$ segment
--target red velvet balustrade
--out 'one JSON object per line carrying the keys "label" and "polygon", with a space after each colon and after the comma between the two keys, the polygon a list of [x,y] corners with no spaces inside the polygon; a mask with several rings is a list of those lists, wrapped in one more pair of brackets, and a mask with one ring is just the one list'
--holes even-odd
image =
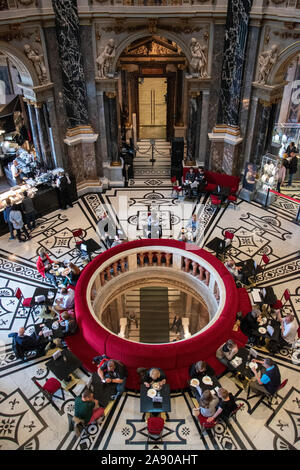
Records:
{"label": "red velvet balustrade", "polygon": [[[243,289],[237,289],[230,273],[218,259],[206,251],[194,245],[174,240],[160,239],[146,239],[128,242],[109,249],[92,260],[84,269],[77,284],[75,294],[75,306],[76,316],[79,327],[78,333],[67,338],[67,343],[72,352],[81,359],[85,367],[90,371],[96,370],[91,361],[94,356],[105,353],[108,357],[120,360],[125,364],[128,370],[127,389],[139,389],[139,378],[136,372],[136,367],[161,367],[166,373],[168,382],[172,390],[186,387],[188,378],[188,369],[191,364],[199,360],[205,360],[214,367],[217,373],[221,373],[224,368],[215,357],[215,352],[218,347],[229,338],[235,339],[239,346],[245,344],[247,338],[242,335],[232,331],[238,311],[247,312],[252,307],[247,292]],[[186,260],[182,254],[184,272],[189,253],[197,255],[211,265],[221,277],[225,287],[225,299],[222,310],[215,321],[213,321],[202,331],[185,340],[163,344],[146,344],[133,342],[122,338],[110,332],[99,324],[93,317],[89,310],[87,295],[87,288],[93,273],[112,257],[119,254],[121,259],[126,258],[126,250],[136,250],[148,248],[150,253],[152,245],[155,253],[160,246],[162,254],[168,248],[184,250],[187,245]],[[200,266],[197,272],[196,266],[191,264],[190,275],[197,274],[198,280],[208,278]],[[221,294],[218,287],[214,286],[215,295],[217,300]],[[102,274],[99,288],[103,285],[104,277]],[[168,265],[170,265],[170,256],[168,256]],[[114,260],[111,265],[114,269]],[[144,256],[139,256],[140,261]],[[142,269],[141,264],[138,269]],[[105,269],[106,273],[110,270]],[[107,278],[105,282],[109,282]]]}

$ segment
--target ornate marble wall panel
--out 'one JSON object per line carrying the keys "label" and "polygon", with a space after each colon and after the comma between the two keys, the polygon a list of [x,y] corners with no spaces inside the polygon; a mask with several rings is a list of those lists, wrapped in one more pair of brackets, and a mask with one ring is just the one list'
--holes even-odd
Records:
{"label": "ornate marble wall panel", "polygon": [[87,100],[85,84],[85,77],[83,67],[83,63],[81,51],[79,21],[76,2],[69,0],[65,0],[62,2],[58,0],[52,0],[53,7],[55,15],[56,32],[59,50],[60,62],[63,85],[66,112],[69,122],[69,127],[73,128],[77,126],[88,124],[89,117],[87,107]]}
{"label": "ornate marble wall panel", "polygon": [[21,82],[25,85],[33,86],[43,85],[50,82],[50,78],[48,68],[48,64],[43,32],[41,26],[34,24],[29,25],[11,24],[5,25],[0,25],[0,48],[11,60],[17,68],[20,75]]}
{"label": "ornate marble wall panel", "polygon": [[[97,77],[99,73],[96,66],[96,59],[102,52],[110,39],[113,39],[116,47],[114,58],[110,72],[113,73],[116,69],[117,62],[120,55],[132,42],[140,38],[154,34],[157,36],[162,36],[173,41],[178,44],[190,62],[191,59],[190,46],[191,39],[194,37],[205,47],[209,58],[210,36],[210,23],[206,22],[201,22],[197,19],[169,18],[159,18],[155,19],[147,18],[106,19],[95,21],[96,50],[95,65],[95,72]],[[210,72],[211,63],[208,63],[208,72]]]}
{"label": "ornate marble wall panel", "polygon": [[[263,27],[260,43],[259,52],[259,56],[262,60],[260,64],[259,57],[256,64],[256,69],[255,82],[261,81],[263,84],[263,77],[266,77],[264,82],[268,85],[273,85],[282,83],[284,80],[288,65],[297,54],[299,54],[300,48],[300,22],[286,22],[282,21],[278,22],[274,22],[268,21]],[[269,55],[266,54],[276,47],[277,49],[276,54],[267,56]],[[299,15],[299,10],[295,12],[295,20]],[[260,73],[263,67],[263,73]]]}

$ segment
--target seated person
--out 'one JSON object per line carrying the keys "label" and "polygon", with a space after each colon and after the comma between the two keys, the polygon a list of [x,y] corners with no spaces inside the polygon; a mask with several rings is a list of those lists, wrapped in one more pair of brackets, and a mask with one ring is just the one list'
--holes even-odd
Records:
{"label": "seated person", "polygon": [[295,315],[289,314],[284,317],[281,316],[280,310],[277,310],[277,319],[280,323],[280,327],[281,335],[279,339],[280,344],[284,346],[288,346],[291,347],[294,342],[297,338],[297,332],[299,327],[294,316]]}
{"label": "seated person", "polygon": [[66,275],[66,279],[64,283],[65,285],[70,284],[68,285],[76,286],[78,280],[81,273],[81,271],[79,267],[70,262],[68,266],[70,270],[68,274]]}
{"label": "seated person", "polygon": [[207,183],[207,181],[205,175],[204,168],[203,166],[199,166],[198,168],[198,172],[196,176],[196,181],[198,182],[197,193],[198,198],[197,201],[199,204],[200,197],[204,190]]}
{"label": "seated person", "polygon": [[259,363],[264,366],[265,370],[261,376],[253,366],[252,370],[255,376],[250,380],[249,385],[253,391],[265,394],[269,393],[269,394],[273,395],[277,390],[281,382],[281,378],[279,369],[277,365],[273,361],[270,357],[267,357],[262,361],[255,359],[251,361]]}
{"label": "seated person", "polygon": [[212,394],[210,390],[205,390],[202,394],[199,400],[198,399],[199,406],[198,410],[199,410],[201,415],[206,418],[213,416],[215,414],[217,407],[219,403],[219,397],[214,394]]}
{"label": "seated person", "polygon": [[49,341],[42,336],[43,335],[38,336],[34,333],[31,335],[25,335],[25,327],[20,327],[17,334],[16,332],[8,334],[8,337],[13,337],[13,348],[15,352],[17,357],[24,360],[24,353],[28,351],[37,351],[36,357],[42,356],[45,352],[45,348]]}
{"label": "seated person", "polygon": [[230,363],[230,362],[237,353],[238,351],[238,347],[234,342],[233,340],[229,339],[227,342],[220,346],[216,352],[216,356],[219,361],[226,366],[229,370],[234,371],[235,371],[235,369]]}
{"label": "seated person", "polygon": [[38,271],[42,276],[43,277],[49,279],[57,288],[58,284],[56,278],[54,274],[50,272],[52,268],[51,264],[55,263],[59,264],[58,263],[50,259],[50,258],[46,252],[45,249],[42,248],[40,251],[39,257],[38,257],[36,265]]}
{"label": "seated person", "polygon": [[75,291],[72,289],[62,288],[60,292],[61,296],[61,297],[57,299],[55,304],[50,308],[53,310],[57,313],[66,310],[73,309],[74,307],[74,303]]}
{"label": "seated person", "polygon": [[253,338],[258,336],[258,331],[259,323],[262,319],[261,312],[258,308],[254,308],[254,309],[241,319],[240,328],[243,334],[244,334],[255,341],[251,341],[251,342],[255,342],[256,338]]}
{"label": "seated person", "polygon": [[197,217],[196,214],[193,214],[191,219],[189,219],[189,220],[186,227],[187,229],[190,228],[191,228],[193,235],[193,239],[195,240],[197,232],[199,228],[199,221],[197,221]]}
{"label": "seated person", "polygon": [[232,275],[233,276],[235,280],[242,280],[242,274],[239,272],[243,269],[242,268],[241,266],[238,267],[236,266],[234,261],[232,260],[228,260],[224,265]]}
{"label": "seated person", "polygon": [[121,362],[114,360],[108,360],[101,365],[98,369],[98,374],[102,382],[108,384],[116,384],[116,393],[110,397],[114,400],[124,392],[125,388],[127,373],[125,366]]}
{"label": "seated person", "polygon": [[62,327],[64,334],[64,336],[72,335],[72,334],[76,333],[78,326],[75,317],[70,315],[67,311],[63,311],[61,315],[61,319],[59,322],[61,327]]}
{"label": "seated person", "polygon": [[189,170],[190,171],[186,173],[184,185],[184,189],[188,191],[188,197],[192,198],[193,194],[193,189],[198,186],[197,182],[196,181],[196,175],[192,167],[190,167]]}
{"label": "seated person", "polygon": [[233,395],[223,388],[219,388],[217,394],[219,398],[219,401],[218,406],[216,411],[212,416],[207,419],[207,422],[211,422],[213,421],[219,416],[222,418],[228,418],[231,413],[236,409],[236,404]]}
{"label": "seated person", "polygon": [[201,380],[204,376],[209,375],[207,376],[213,377],[215,374],[215,370],[204,361],[199,361],[196,363],[191,365],[189,370],[189,374],[191,379],[195,378],[199,380],[200,384],[199,383],[199,387],[195,387],[191,385],[190,384],[191,391],[193,395],[197,400],[199,403],[201,392]]}
{"label": "seated person", "polygon": [[89,389],[85,389],[81,396],[75,398],[74,422],[78,424],[83,421],[84,425],[90,424],[98,420],[104,416],[104,408],[100,407],[98,401],[94,398],[93,394]]}
{"label": "seated person", "polygon": [[145,370],[145,374],[143,378],[143,382],[146,387],[150,388],[153,383],[157,383],[161,386],[165,384],[166,382],[166,377],[164,372],[159,368],[152,368],[148,370]]}

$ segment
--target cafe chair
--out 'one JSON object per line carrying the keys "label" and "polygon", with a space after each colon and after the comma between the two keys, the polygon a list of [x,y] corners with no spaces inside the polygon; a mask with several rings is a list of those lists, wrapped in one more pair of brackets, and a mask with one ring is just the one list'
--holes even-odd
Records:
{"label": "cafe chair", "polygon": [[282,296],[280,300],[281,300],[281,303],[284,297],[285,301],[282,305],[283,307],[290,298],[290,293],[289,289],[285,289],[285,291],[284,291]]}
{"label": "cafe chair", "polygon": [[[288,379],[285,379],[279,386],[275,393],[273,394],[265,394],[269,406],[271,405],[278,404],[278,392],[284,388],[287,384],[288,383]],[[275,399],[275,403],[274,401]]]}
{"label": "cafe chair", "polygon": [[76,247],[77,248],[80,250],[80,246],[82,242],[83,244],[84,239],[83,230],[81,229],[77,229],[72,231],[72,234],[74,238]]}
{"label": "cafe chair", "polygon": [[[32,297],[25,298],[20,288],[17,288],[15,293],[15,297],[20,301],[19,304],[21,304],[24,313],[29,313],[31,308],[31,305]],[[26,310],[27,308],[28,310],[28,311]]]}
{"label": "cafe chair", "polygon": [[[275,304],[271,305],[271,308],[275,310],[282,309],[283,307],[290,298],[290,293],[288,289],[285,289],[285,290],[281,298],[276,300]],[[284,304],[282,301],[284,297],[285,301]]]}
{"label": "cafe chair", "polygon": [[202,416],[199,412],[198,419],[200,427],[200,438],[205,431],[205,430],[214,428],[218,423],[217,421],[208,422],[207,420],[208,418]]}
{"label": "cafe chair", "polygon": [[147,421],[147,433],[148,431],[147,441],[148,443],[152,441],[162,444],[163,443],[162,436],[163,431],[164,427],[164,422],[163,418],[156,416],[158,417],[149,417]]}
{"label": "cafe chair", "polygon": [[178,181],[176,177],[177,176],[173,176],[171,179],[172,187],[172,191],[171,196],[173,196],[174,192],[177,194],[177,197],[180,195],[178,194],[182,192],[182,186],[176,184]]}
{"label": "cafe chair", "polygon": [[47,380],[43,386],[35,379],[33,377],[32,379],[35,384],[43,394],[48,400],[53,407],[57,410],[61,416],[64,412],[58,408],[56,404],[53,401],[53,397],[54,395],[57,391],[62,389],[61,384],[56,378],[52,377]]}
{"label": "cafe chair", "polygon": [[211,194],[210,195],[211,205],[217,207],[221,207],[222,203],[221,197],[220,199],[218,196]]}

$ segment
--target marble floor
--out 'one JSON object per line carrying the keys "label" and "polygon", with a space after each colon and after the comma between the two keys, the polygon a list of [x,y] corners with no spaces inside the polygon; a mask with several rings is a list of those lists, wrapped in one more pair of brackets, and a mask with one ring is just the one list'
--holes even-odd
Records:
{"label": "marble floor", "polygon": [[[234,394],[238,403],[245,403],[236,420],[226,427],[221,424],[201,436],[197,421],[192,414],[193,402],[189,391],[172,394],[172,410],[168,417],[164,431],[163,445],[147,444],[145,424],[139,411],[139,395],[129,391],[112,404],[102,425],[92,425],[78,438],[68,430],[68,416],[74,413],[74,398],[85,388],[90,374],[83,369],[78,369],[71,386],[55,393],[53,406],[46,400],[32,380],[36,379],[43,383],[51,374],[44,365],[54,350],[49,351],[46,356],[24,362],[15,358],[8,333],[24,325],[29,333],[36,323],[42,322],[38,309],[28,314],[14,294],[19,286],[24,297],[31,297],[36,287],[48,285],[36,270],[35,264],[39,249],[44,246],[52,257],[59,260],[70,259],[77,264],[81,264],[71,231],[79,227],[83,229],[85,238],[92,238],[100,243],[102,251],[107,248],[100,237],[99,219],[104,210],[108,214],[113,235],[117,230],[130,240],[145,237],[145,220],[149,210],[157,210],[162,218],[163,237],[177,239],[191,214],[196,213],[201,223],[196,242],[203,247],[214,237],[229,229],[235,234],[230,256],[239,261],[252,257],[259,262],[263,253],[270,257],[270,262],[258,279],[258,286],[272,286],[278,299],[288,286],[292,295],[284,308],[284,313],[292,311],[300,322],[299,240],[300,228],[294,221],[298,205],[279,196],[272,206],[265,208],[258,203],[239,200],[237,205],[214,210],[206,196],[196,205],[192,200],[174,199],[167,180],[157,178],[132,180],[128,188],[111,188],[100,194],[88,194],[82,197],[69,209],[52,213],[38,220],[38,226],[32,233],[32,240],[24,243],[8,239],[8,234],[0,237],[0,450],[71,450],[76,449],[111,450],[145,450],[149,449],[184,450],[298,450],[300,446],[299,431],[300,394],[299,379],[299,366],[290,350],[283,348],[275,357],[283,379],[288,378],[288,384],[280,391],[277,401],[270,405],[254,394],[247,398],[247,392],[226,373],[220,380],[222,386]],[[295,181],[290,196],[300,196],[300,185]],[[262,348],[259,352],[263,357],[269,353]]]}

